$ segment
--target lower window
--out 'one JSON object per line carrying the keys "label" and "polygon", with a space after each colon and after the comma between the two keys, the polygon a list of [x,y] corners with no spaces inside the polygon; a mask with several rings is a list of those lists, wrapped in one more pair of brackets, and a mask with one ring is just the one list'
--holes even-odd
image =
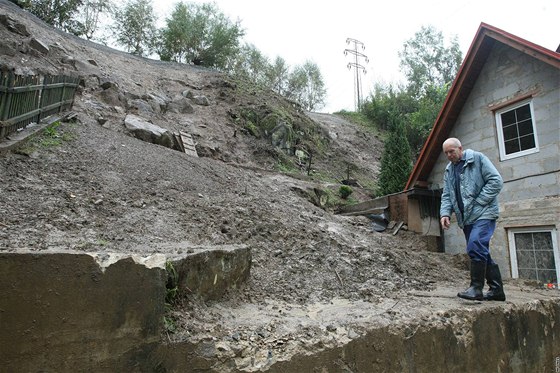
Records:
{"label": "lower window", "polygon": [[546,284],[558,284],[560,269],[560,258],[556,241],[556,229],[548,227],[538,227],[530,228],[508,229],[508,235],[510,254],[512,265],[512,278],[518,278],[533,279]]}

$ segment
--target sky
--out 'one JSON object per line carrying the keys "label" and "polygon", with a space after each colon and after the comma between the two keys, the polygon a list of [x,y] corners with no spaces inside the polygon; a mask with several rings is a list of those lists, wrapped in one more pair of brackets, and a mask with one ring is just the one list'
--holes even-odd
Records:
{"label": "sky", "polygon": [[[445,0],[391,0],[387,1],[359,0],[330,1],[315,0],[214,0],[215,5],[232,21],[239,20],[246,34],[241,41],[252,44],[272,61],[278,56],[282,57],[290,67],[303,64],[308,60],[318,65],[323,77],[327,91],[326,106],[318,111],[329,113],[341,110],[355,110],[355,92],[356,70],[347,68],[349,62],[355,62],[352,56],[343,54],[345,49],[353,49],[354,45],[345,43],[348,38],[360,41],[365,49],[357,50],[368,57],[368,64],[362,59],[358,61],[365,66],[366,73],[361,75],[362,97],[367,97],[376,83],[395,83],[404,80],[399,66],[400,60],[398,54],[404,43],[424,26],[432,26],[442,32],[447,46],[452,37],[457,36],[461,51],[465,56],[481,22],[486,23],[549,49],[556,50],[560,42],[560,0],[534,0],[530,1],[510,0]],[[169,16],[177,0],[153,0],[154,9],[161,20]],[[185,2],[207,3],[211,1],[190,0]]]}

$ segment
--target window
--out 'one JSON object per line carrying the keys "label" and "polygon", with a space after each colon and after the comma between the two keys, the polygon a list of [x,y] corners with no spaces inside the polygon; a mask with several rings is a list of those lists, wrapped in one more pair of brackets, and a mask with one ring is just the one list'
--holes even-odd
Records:
{"label": "window", "polygon": [[534,121],[532,101],[525,101],[502,109],[496,112],[497,133],[499,141],[500,159],[505,160],[533,153],[538,152],[538,144]]}
{"label": "window", "polygon": [[560,259],[558,249],[556,242],[556,228],[538,228],[516,229],[508,230],[508,235],[512,268],[512,278],[520,278],[533,279],[543,283],[547,283],[558,284],[560,269]]}

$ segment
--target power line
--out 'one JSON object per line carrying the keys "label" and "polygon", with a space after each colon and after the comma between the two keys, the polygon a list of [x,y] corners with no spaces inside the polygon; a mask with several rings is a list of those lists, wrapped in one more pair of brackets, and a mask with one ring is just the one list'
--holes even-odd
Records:
{"label": "power line", "polygon": [[367,72],[364,66],[360,63],[362,58],[364,60],[366,65],[369,61],[368,56],[358,51],[358,46],[360,46],[362,50],[365,50],[365,45],[361,41],[350,38],[346,38],[346,44],[353,44],[353,49],[345,49],[344,52],[345,56],[349,54],[354,56],[354,61],[347,64],[348,69],[354,68],[356,73],[355,80],[354,79],[355,94],[354,98],[355,104],[355,110],[358,111],[361,109],[362,88],[360,71],[364,74]]}

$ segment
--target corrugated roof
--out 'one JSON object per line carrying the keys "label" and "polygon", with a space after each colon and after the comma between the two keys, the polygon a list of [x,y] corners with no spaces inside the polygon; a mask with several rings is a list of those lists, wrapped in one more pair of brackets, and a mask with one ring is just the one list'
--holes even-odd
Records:
{"label": "corrugated roof", "polygon": [[447,138],[483,67],[495,43],[500,42],[551,65],[560,70],[560,53],[550,50],[490,25],[481,23],[447,96],[431,131],[422,149],[418,159],[409,177],[405,190],[409,189],[425,182],[436,162],[441,152],[441,145]]}

